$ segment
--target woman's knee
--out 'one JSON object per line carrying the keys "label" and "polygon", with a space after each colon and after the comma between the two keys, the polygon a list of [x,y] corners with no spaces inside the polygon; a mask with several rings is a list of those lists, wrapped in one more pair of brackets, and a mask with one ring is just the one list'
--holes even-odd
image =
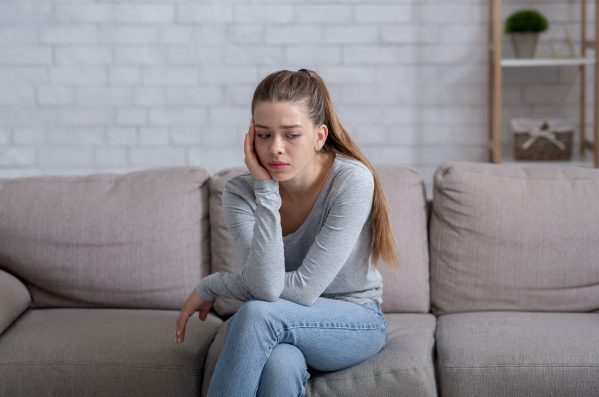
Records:
{"label": "woman's knee", "polygon": [[304,373],[306,366],[305,358],[301,351],[294,345],[282,343],[276,346],[273,350],[265,366],[264,370],[265,370],[272,374],[280,372],[283,374]]}
{"label": "woman's knee", "polygon": [[309,376],[307,369],[306,361],[302,353],[296,346],[289,344],[279,344],[273,350],[263,369],[261,377],[258,396],[278,395],[272,393],[276,391],[281,392],[281,390],[287,391],[289,395],[303,395],[304,388]]}
{"label": "woman's knee", "polygon": [[235,316],[237,319],[241,319],[241,322],[246,323],[250,321],[262,320],[270,316],[277,311],[273,309],[277,302],[271,302],[259,300],[247,300],[236,313]]}

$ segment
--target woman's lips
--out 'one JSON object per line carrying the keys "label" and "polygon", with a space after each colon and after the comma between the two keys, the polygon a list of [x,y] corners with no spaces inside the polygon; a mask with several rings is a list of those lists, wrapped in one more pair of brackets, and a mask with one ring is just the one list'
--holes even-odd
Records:
{"label": "woman's lips", "polygon": [[289,164],[283,163],[269,163],[268,165],[270,168],[278,170],[283,169],[289,166]]}

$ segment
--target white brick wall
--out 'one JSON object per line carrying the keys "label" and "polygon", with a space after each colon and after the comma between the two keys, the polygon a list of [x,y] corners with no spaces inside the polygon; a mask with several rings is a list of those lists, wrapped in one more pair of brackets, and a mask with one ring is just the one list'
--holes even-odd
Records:
{"label": "white brick wall", "polygon": [[[487,0],[376,0],[276,1],[140,0],[4,0],[0,6],[0,178],[45,174],[80,174],[100,172],[118,172],[156,166],[201,165],[213,173],[224,167],[243,164],[242,141],[250,115],[250,101],[256,84],[273,70],[315,68],[329,85],[342,120],[375,164],[394,163],[413,165],[424,172],[430,196],[433,169],[446,159],[486,161],[487,83]],[[505,71],[505,127],[511,117],[527,115],[577,117],[577,76],[575,68],[539,68]],[[543,36],[540,51],[546,55],[550,49],[545,39],[561,35],[566,25],[576,40],[579,35],[578,1],[533,0],[529,3],[545,12],[553,24],[550,32]],[[522,6],[520,1],[508,0],[505,13]],[[507,55],[511,51],[509,41],[505,40]],[[506,129],[506,145],[512,139]],[[588,107],[589,121],[592,114],[592,103]]]}

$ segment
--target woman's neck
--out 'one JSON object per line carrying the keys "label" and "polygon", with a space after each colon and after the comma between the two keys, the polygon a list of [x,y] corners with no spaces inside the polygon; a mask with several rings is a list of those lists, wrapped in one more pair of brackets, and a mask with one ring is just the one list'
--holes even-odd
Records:
{"label": "woman's neck", "polygon": [[306,195],[320,190],[325,181],[334,158],[334,154],[321,152],[322,153],[317,154],[317,158],[312,162],[312,166],[301,178],[295,178],[292,180],[281,182],[279,189],[281,196],[284,201],[291,201],[295,202],[305,199]]}

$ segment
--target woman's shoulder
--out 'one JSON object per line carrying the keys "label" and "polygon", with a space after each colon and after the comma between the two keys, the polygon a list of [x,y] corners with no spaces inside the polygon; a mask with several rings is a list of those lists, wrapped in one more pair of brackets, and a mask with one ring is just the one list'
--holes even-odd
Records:
{"label": "woman's shoulder", "polygon": [[374,177],[371,171],[365,164],[358,160],[337,154],[332,171],[331,180],[327,189],[327,197],[326,202],[330,205],[336,203],[343,202],[347,199],[352,201],[357,200],[362,200],[366,202],[372,199],[374,192]]}
{"label": "woman's shoulder", "polygon": [[374,184],[374,178],[372,173],[368,167],[362,162],[356,159],[337,154],[335,160],[333,172],[334,172],[334,179],[333,177],[334,184],[340,187],[346,185],[351,185],[356,184],[359,186],[366,186],[367,188]]}

